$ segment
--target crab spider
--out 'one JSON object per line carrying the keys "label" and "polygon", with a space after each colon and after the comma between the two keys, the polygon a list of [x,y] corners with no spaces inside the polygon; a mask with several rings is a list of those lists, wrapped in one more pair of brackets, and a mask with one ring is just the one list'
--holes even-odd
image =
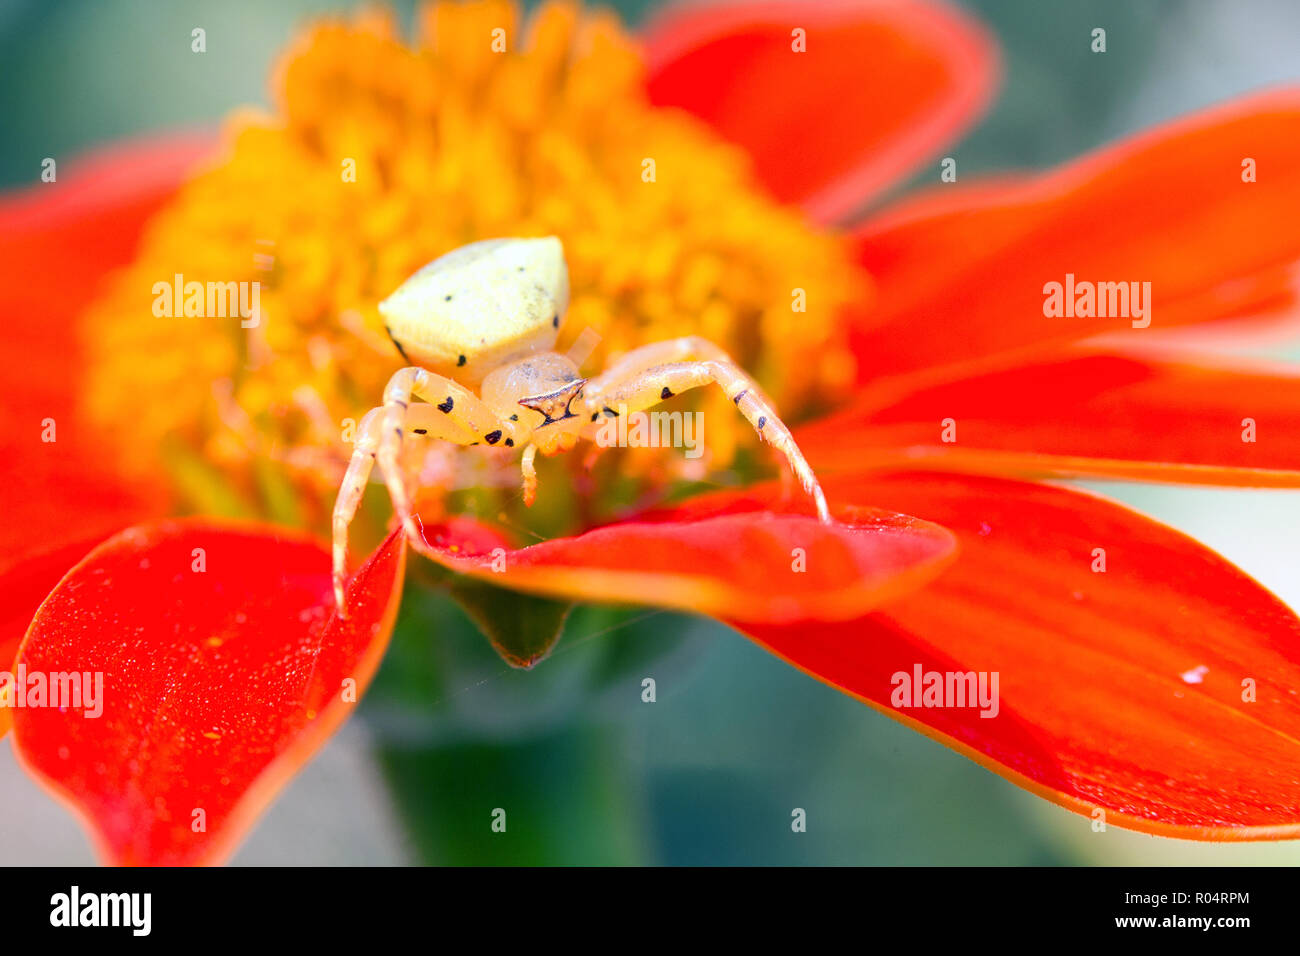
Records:
{"label": "crab spider", "polygon": [[602,418],[644,410],[685,391],[712,383],[720,386],[759,433],[783,455],[815,505],[820,521],[831,521],[823,492],[788,430],[756,383],[718,347],[700,337],[688,336],[633,349],[596,377],[583,379],[572,359],[552,351],[568,300],[568,273],[559,239],[493,239],[473,243],[442,256],[416,273],[378,306],[389,337],[407,365],[391,377],[380,404],[358,424],[355,447],[333,511],[333,580],[337,605],[343,614],[348,529],[374,465],[378,463],[407,536],[419,539],[407,481],[398,462],[407,432],[462,444],[520,448],[524,503],[531,505],[536,494],[535,454],[568,450],[581,438],[594,439]]}

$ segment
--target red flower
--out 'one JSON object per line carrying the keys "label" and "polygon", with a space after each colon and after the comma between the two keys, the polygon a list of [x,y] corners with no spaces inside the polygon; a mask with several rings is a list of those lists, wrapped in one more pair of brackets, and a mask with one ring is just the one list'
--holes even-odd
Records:
{"label": "red flower", "polygon": [[[936,187],[876,215],[851,235],[874,292],[845,311],[860,384],[835,413],[796,432],[841,524],[825,528],[773,485],[712,494],[518,550],[499,530],[462,519],[430,520],[420,551],[454,571],[514,589],[575,599],[653,604],[699,611],[729,622],[778,656],[1065,807],[1148,833],[1216,840],[1275,838],[1300,833],[1298,618],[1276,598],[1205,546],[1113,502],[1033,479],[1080,475],[1285,487],[1300,483],[1299,415],[1292,372],[1214,363],[1161,335],[1167,326],[1280,318],[1292,307],[1300,238],[1288,225],[1300,206],[1300,90],[1254,97],[1147,133],[1044,176]],[[128,261],[139,233],[206,145],[187,140],[144,144],[100,156],[53,190],[10,199],[0,209],[7,362],[0,384],[15,432],[4,440],[18,486],[0,542],[0,568],[11,619],[0,637],[13,674],[104,674],[103,718],[43,705],[13,709],[15,747],[26,766],[85,817],[105,857],[116,862],[204,862],[222,859],[277,789],[344,718],[381,658],[396,612],[405,548],[396,532],[370,557],[349,587],[358,611],[344,622],[332,615],[327,551],[295,533],[195,519],[140,525],[86,551],[122,524],[165,513],[164,491],[115,478],[71,399],[83,358],[79,322],[105,272]],[[668,12],[645,34],[651,101],[688,110],[749,151],[765,188],[822,223],[847,217],[964,128],[988,97],[996,67],[990,41],[961,14],[929,3],[723,3]],[[1072,275],[1083,281],[1150,281],[1150,329],[1090,316],[1044,316],[1044,284]],[[998,674],[998,711],[898,701],[899,677],[936,672]],[[792,54],[792,25],[805,31],[807,53]],[[1243,418],[1259,423],[1260,440],[1242,441]],[[1242,158],[1255,159],[1258,182],[1243,182]],[[40,441],[49,418],[58,438]]]}

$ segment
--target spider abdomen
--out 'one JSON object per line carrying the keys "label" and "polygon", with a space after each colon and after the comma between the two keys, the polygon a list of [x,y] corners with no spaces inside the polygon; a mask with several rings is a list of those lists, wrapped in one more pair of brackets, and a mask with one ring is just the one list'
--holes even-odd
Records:
{"label": "spider abdomen", "polygon": [[492,239],[475,242],[441,256],[413,275],[378,306],[387,331],[404,360],[466,383],[479,383],[490,371],[516,358],[550,349],[555,343],[559,323],[568,304],[568,275],[561,243],[555,236],[537,239]]}

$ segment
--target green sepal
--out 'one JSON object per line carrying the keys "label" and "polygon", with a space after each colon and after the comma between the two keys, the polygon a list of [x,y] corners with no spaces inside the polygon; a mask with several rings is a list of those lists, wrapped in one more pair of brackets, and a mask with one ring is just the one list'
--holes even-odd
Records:
{"label": "green sepal", "polygon": [[529,670],[549,655],[558,642],[573,604],[504,589],[467,576],[456,576],[450,583],[450,594],[483,633],[500,656],[513,667]]}

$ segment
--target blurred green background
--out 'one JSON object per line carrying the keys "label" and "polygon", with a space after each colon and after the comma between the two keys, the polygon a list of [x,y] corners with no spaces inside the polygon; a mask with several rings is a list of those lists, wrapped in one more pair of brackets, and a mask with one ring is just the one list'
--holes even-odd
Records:
{"label": "blurred green background", "polygon": [[[719,624],[652,610],[577,609],[555,654],[531,673],[506,668],[454,603],[409,586],[402,622],[376,685],[354,719],[286,791],[237,854],[236,863],[982,864],[1300,862],[1299,845],[1217,846],[1153,839],[1116,830],[1094,835],[1087,821],[1028,795],[965,759],[800,674]],[[1300,74],[1300,6],[1290,0],[1219,2],[983,0],[965,4],[994,29],[1005,51],[1005,79],[996,108],[964,142],[944,151],[958,158],[961,173],[1048,166],[1150,123]],[[353,5],[319,0],[0,0],[0,187],[35,182],[43,156],[67,157],[106,141],[147,131],[208,125],[239,103],[266,102],[267,65],[304,18]],[[1300,607],[1294,528],[1300,513],[1295,494],[1100,486],[1216,546],[1291,603]],[[8,746],[0,749],[0,863],[90,863],[90,849],[74,822],[17,769]],[[612,3],[634,23],[654,6],[645,0]],[[188,37],[194,25],[207,29],[208,53],[192,57]],[[1108,53],[1094,56],[1087,43],[1095,26],[1107,28]],[[508,833],[491,834],[488,815],[498,806],[508,810]],[[807,833],[791,832],[791,810],[807,810]],[[641,702],[641,681],[656,680],[657,702]],[[413,3],[395,4],[409,20]]]}

